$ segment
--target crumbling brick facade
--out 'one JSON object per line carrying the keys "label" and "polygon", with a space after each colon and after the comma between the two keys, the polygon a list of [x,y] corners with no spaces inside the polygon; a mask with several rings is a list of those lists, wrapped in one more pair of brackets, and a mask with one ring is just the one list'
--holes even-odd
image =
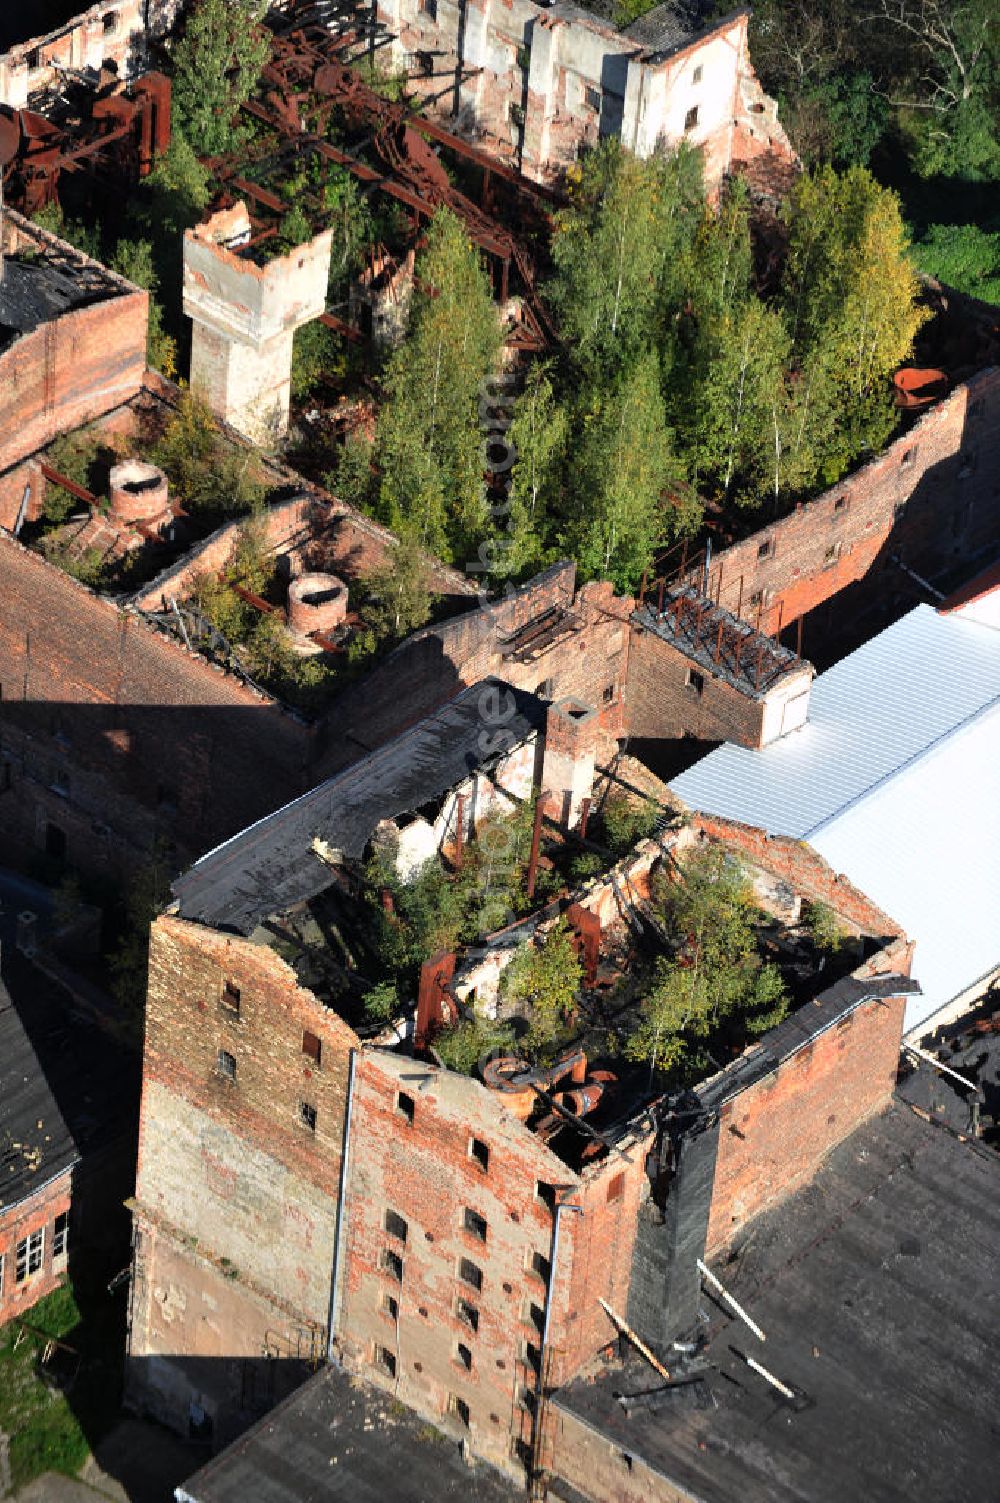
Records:
{"label": "crumbling brick facade", "polygon": [[18,110],[27,106],[30,96],[57,84],[64,69],[87,73],[95,80],[103,68],[112,65],[123,79],[133,76],[146,53],[147,43],[164,35],[176,21],[185,0],[102,0],[54,31],[27,40],[0,56],[0,102]]}
{"label": "crumbling brick facade", "polygon": [[128,1402],[184,1430],[192,1391],[221,1436],[252,1418],[264,1359],[292,1363],[324,1357],[335,1240],[348,1057],[358,1039],[336,1014],[297,986],[292,971],[273,950],[164,917],[152,930],[135,1220],[139,1236],[129,1349]]}
{"label": "crumbling brick facade", "polygon": [[[434,5],[417,5],[414,0],[381,0],[377,17],[393,36],[392,61],[409,69],[410,83],[496,155],[541,182],[559,178],[576,162],[581,149],[607,136],[618,137],[641,157],[683,140],[701,149],[707,182],[714,188],[734,165],[770,154],[789,168],[795,159],[772,102],[761,90],[750,64],[747,45],[748,11],[737,12],[701,34],[683,31],[674,15],[665,22],[654,14],[624,31],[579,8],[542,7],[530,0],[473,0],[467,7],[440,0]],[[442,100],[439,80],[466,74]]]}
{"label": "crumbling brick facade", "polygon": [[[852,615],[878,605],[900,585],[911,600],[913,590],[894,565],[894,558],[934,580],[961,562],[994,551],[1000,539],[995,501],[1000,481],[1000,370],[991,367],[970,376],[898,437],[882,453],[834,487],[779,520],[716,554],[711,564],[708,594],[772,635],[848,589]],[[809,651],[809,622],[803,650]]]}

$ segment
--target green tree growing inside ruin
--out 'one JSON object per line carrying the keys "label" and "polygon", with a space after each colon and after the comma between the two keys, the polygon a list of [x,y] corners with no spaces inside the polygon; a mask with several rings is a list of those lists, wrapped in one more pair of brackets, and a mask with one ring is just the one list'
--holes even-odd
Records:
{"label": "green tree growing inside ruin", "polygon": [[755,1035],[775,1025],[786,1014],[787,1000],[778,967],[761,961],[754,927],[760,915],[744,870],[718,846],[710,845],[690,855],[681,866],[676,882],[661,881],[655,895],[655,910],[673,953],[658,958],[651,986],[641,1007],[639,1022],[626,1041],[626,1052],[631,1058],[648,1062],[652,1068],[666,1070],[704,1062],[710,1042],[726,1026],[736,1024],[744,1034]]}
{"label": "green tree growing inside ruin", "polygon": [[237,110],[250,97],[270,53],[269,35],[261,23],[268,8],[268,0],[199,0],[189,16],[182,36],[173,49],[174,74],[172,103],[173,123],[199,157],[215,156],[236,149],[245,138],[245,131],[236,122]]}
{"label": "green tree growing inside ruin", "polygon": [[393,529],[414,531],[422,547],[450,561],[481,540],[486,519],[478,403],[482,382],[494,370],[500,353],[501,333],[497,312],[477,249],[469,243],[463,224],[448,210],[440,210],[428,228],[426,245],[418,258],[409,336],[390,358],[385,375],[386,400],[378,425],[377,456],[381,472],[379,510]]}
{"label": "green tree growing inside ruin", "polygon": [[563,1036],[573,1014],[583,979],[583,967],[576,954],[568,924],[562,918],[549,932],[540,945],[524,944],[502,974],[501,990],[507,1001],[522,1010],[529,1023],[526,1041],[532,1053],[545,1053]]}
{"label": "green tree growing inside ruin", "polygon": [[430,561],[420,546],[412,530],[408,529],[400,534],[396,547],[389,550],[382,566],[366,576],[364,583],[368,597],[363,608],[364,619],[379,642],[400,640],[426,623],[430,616],[434,599],[431,586],[432,580]]}

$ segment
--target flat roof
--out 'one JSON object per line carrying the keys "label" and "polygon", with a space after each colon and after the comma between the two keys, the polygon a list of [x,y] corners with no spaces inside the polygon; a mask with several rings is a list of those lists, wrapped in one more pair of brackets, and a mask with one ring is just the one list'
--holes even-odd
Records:
{"label": "flat roof", "polygon": [[57,258],[49,251],[36,259],[22,253],[5,256],[3,260],[3,274],[0,278],[0,351],[21,336],[75,309],[121,295],[125,287],[102,273],[96,263]]}
{"label": "flat roof", "polygon": [[463,1461],[458,1441],[438,1431],[384,1393],[332,1367],[326,1367],[175,1491],[176,1503],[306,1503],[342,1499],[352,1503],[449,1503],[513,1503],[525,1493],[485,1464],[470,1465]]}
{"label": "flat roof", "polygon": [[916,944],[914,971],[925,993],[908,1007],[906,1028],[916,1026],[1000,963],[996,916],[1000,909],[1000,631],[985,623],[921,605],[813,681],[808,723],[759,751],[724,744],[674,780],[670,790],[692,808],[809,842],[822,857],[896,920]]}
{"label": "flat roof", "polygon": [[[465,689],[445,705],[333,777],[202,857],[173,886],[180,917],[249,935],[263,918],[317,895],[333,881],[329,866],[313,850],[314,839],[353,861],[360,861],[378,822],[408,813],[455,788],[475,772],[486,770],[545,724],[546,706],[534,696],[491,677]],[[503,745],[497,749],[501,728]]]}
{"label": "flat roof", "polygon": [[[667,1390],[638,1356],[608,1365],[593,1381],[577,1380],[556,1394],[555,1402],[623,1451],[639,1459],[699,1503],[843,1503],[912,1503],[913,1499],[981,1500],[996,1495],[996,1464],[1000,1435],[993,1377],[1000,1331],[1000,1159],[988,1148],[960,1141],[896,1101],[886,1113],[862,1126],[831,1154],[811,1184],[748,1226],[732,1256],[713,1270],[767,1334],[762,1345],[740,1321],[706,1298],[708,1344],[698,1360],[705,1363],[699,1382]],[[754,1356],[797,1395],[790,1403],[747,1367],[739,1352]],[[638,1400],[627,1416],[619,1395]]]}
{"label": "flat roof", "polygon": [[79,1161],[79,1154],[27,1032],[4,981],[0,980],[0,1212],[22,1201]]}

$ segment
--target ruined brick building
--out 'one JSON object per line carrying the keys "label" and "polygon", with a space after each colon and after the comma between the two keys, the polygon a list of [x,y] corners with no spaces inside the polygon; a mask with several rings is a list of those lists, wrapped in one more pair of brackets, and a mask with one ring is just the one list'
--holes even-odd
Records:
{"label": "ruined brick building", "polygon": [[[407,67],[413,87],[454,118],[458,128],[533,179],[557,180],[576,162],[582,148],[612,136],[642,157],[661,146],[687,141],[702,151],[706,182],[716,188],[728,172],[741,167],[773,189],[787,180],[797,159],[777,118],[777,104],[762,91],[749,59],[746,9],[708,23],[699,7],[668,0],[621,30],[593,10],[570,4],[540,4],[525,0],[499,6],[487,0],[465,7],[443,0],[427,5],[405,0],[384,0],[376,13],[390,36],[393,62]],[[441,91],[441,79],[455,79],[454,90]]]}
{"label": "ruined brick building", "polygon": [[95,83],[102,70],[112,66],[123,79],[130,78],[144,66],[149,43],[165,36],[176,22],[185,0],[104,0],[43,35],[30,36],[30,20],[26,17],[19,30],[25,39],[0,56],[0,104],[21,110],[72,78]]}
{"label": "ruined brick building", "polygon": [[[601,1299],[661,1348],[696,1318],[699,1257],[722,1251],[752,1217],[809,1178],[825,1152],[890,1099],[895,1077],[912,950],[897,926],[806,848],[732,825],[714,835],[744,860],[797,976],[802,1007],[684,1100],[650,1094],[648,1071],[579,1047],[551,1072],[528,1078],[511,1059],[470,1078],[411,1052],[426,1015],[410,1010],[374,1039],[342,985],[344,957],[360,941],[349,921],[351,893],[370,845],[389,826],[403,864],[429,840],[457,859],[497,800],[514,806],[535,783],[547,796],[557,830],[582,823],[606,731],[579,697],[551,703],[492,679],[467,688],[439,712],[197,863],[177,884],[177,906],[153,925],[135,1233],[128,1400],[173,1425],[224,1440],[327,1356],[383,1386],[503,1468],[544,1473],[552,1464],[547,1397],[615,1334]],[[444,966],[425,967],[421,1006],[451,1006],[447,996],[488,1015],[497,1005],[496,973],[563,913],[595,944],[594,965],[622,964],[654,870],[704,842],[697,824],[676,823],[595,878]],[[820,976],[791,939],[803,900],[829,902],[853,940],[839,975]]]}

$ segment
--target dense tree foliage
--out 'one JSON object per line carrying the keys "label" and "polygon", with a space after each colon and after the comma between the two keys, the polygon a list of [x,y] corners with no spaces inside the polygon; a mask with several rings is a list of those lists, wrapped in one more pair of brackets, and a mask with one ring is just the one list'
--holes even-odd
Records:
{"label": "dense tree foliage", "polygon": [[464,561],[466,548],[474,555],[487,525],[478,403],[481,387],[498,363],[501,339],[498,315],[480,259],[457,217],[442,209],[431,223],[416,269],[417,282],[408,337],[390,359],[385,376],[386,400],[379,419],[376,456],[381,475],[377,509],[392,528],[415,533],[422,547],[446,559]]}
{"label": "dense tree foliage", "polygon": [[268,8],[267,0],[199,0],[187,20],[183,35],[173,50],[174,71],[172,109],[174,126],[199,156],[216,156],[240,146],[245,134],[236,121],[237,111],[253,90],[271,50],[267,31],[259,24]]}
{"label": "dense tree foliage", "polygon": [[703,1069],[712,1040],[730,1027],[743,1036],[759,1034],[780,1021],[788,1006],[778,968],[761,960],[754,927],[761,917],[743,868],[719,847],[709,846],[685,859],[676,881],[661,883],[654,905],[670,946],[670,954],[659,959],[635,1029],[628,1040],[627,1051],[632,1058],[649,1062],[654,1069],[671,1070],[689,1064]]}

